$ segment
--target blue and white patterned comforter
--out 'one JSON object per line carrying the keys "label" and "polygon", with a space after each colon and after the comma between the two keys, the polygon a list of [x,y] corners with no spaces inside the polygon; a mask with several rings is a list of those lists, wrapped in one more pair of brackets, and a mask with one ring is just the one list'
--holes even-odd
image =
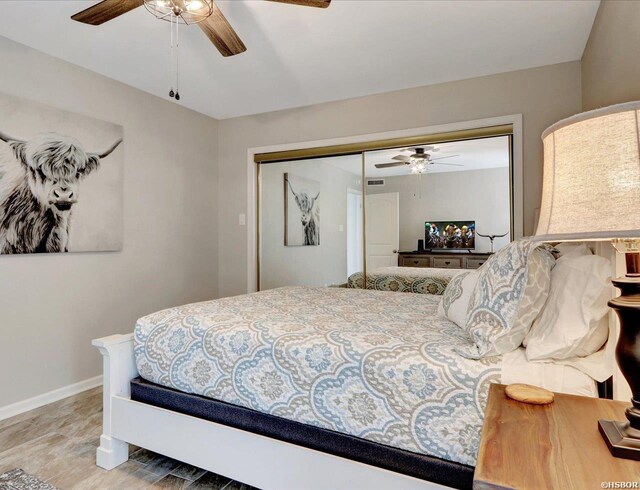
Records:
{"label": "blue and white patterned comforter", "polygon": [[454,324],[435,315],[440,296],[338,288],[287,287],[254,294],[227,298],[168,309],[141,318],[135,326],[135,356],[140,375],[149,381],[186,392],[202,395],[284,418],[344,433],[380,443],[469,465],[475,464],[489,383],[500,381],[500,357],[472,360],[461,357],[455,350],[472,345],[466,333]]}

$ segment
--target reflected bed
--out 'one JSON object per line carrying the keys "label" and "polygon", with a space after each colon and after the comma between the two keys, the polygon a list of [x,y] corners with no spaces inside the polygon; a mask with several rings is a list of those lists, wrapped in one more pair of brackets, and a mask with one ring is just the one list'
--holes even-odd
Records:
{"label": "reflected bed", "polygon": [[366,272],[366,286],[363,272],[355,273],[348,277],[347,288],[385,291],[419,293],[423,294],[442,295],[452,277],[459,273],[461,269],[402,267],[395,266],[374,269]]}

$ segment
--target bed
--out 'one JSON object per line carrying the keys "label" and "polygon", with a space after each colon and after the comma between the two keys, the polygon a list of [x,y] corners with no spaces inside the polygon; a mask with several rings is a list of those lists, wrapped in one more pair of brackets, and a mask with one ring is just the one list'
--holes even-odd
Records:
{"label": "bed", "polygon": [[[110,469],[128,459],[128,442],[262,488],[417,488],[470,487],[489,384],[505,380],[506,369],[516,381],[529,371],[521,352],[474,361],[459,356],[456,351],[470,342],[464,332],[454,324],[435,315],[439,296],[353,289],[292,287],[167,309],[139,319],[133,336],[115,336],[94,341],[105,357],[104,431],[97,457],[99,466]],[[572,367],[538,367],[536,374],[558,380],[558,372],[572,372],[563,377],[562,391],[595,394],[595,382]]]}
{"label": "bed", "polygon": [[366,283],[364,272],[358,272],[349,276],[347,283],[348,288],[366,289],[386,291],[420,293],[425,294],[442,295],[452,277],[459,273],[460,269],[401,267],[394,266],[374,269],[366,272]]}

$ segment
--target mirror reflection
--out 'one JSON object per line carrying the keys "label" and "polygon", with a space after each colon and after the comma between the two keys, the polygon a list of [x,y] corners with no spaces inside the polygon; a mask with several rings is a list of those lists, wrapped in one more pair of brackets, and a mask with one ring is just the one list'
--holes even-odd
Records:
{"label": "mirror reflection", "polygon": [[346,284],[349,274],[363,269],[362,162],[361,155],[333,157],[261,164],[259,174],[259,282],[261,290],[290,285],[319,286],[333,286]]}
{"label": "mirror reflection", "polygon": [[490,253],[506,245],[511,239],[510,145],[509,136],[496,137],[368,152],[365,155],[366,221],[366,264],[367,276],[385,276],[392,274],[447,275],[446,271],[404,271],[398,267],[441,269],[475,269],[482,265]]}
{"label": "mirror reflection", "polygon": [[460,269],[476,269],[484,263],[489,255],[510,242],[512,229],[510,175],[511,150],[510,135],[374,151],[349,155],[259,164],[259,284],[261,290],[290,285],[330,286],[442,293],[450,277]]}

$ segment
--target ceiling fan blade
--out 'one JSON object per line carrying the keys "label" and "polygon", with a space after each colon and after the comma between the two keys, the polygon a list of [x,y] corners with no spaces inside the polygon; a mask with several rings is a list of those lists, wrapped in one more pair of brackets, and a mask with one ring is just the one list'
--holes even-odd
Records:
{"label": "ceiling fan blade", "polygon": [[392,157],[392,159],[397,160],[403,161],[406,162],[410,160],[410,157],[408,156],[402,155],[399,155]]}
{"label": "ceiling fan blade", "polygon": [[332,0],[268,0],[270,1],[282,3],[292,4],[311,7],[323,8],[327,8],[330,4]]}
{"label": "ceiling fan blade", "polygon": [[217,6],[214,2],[212,15],[198,24],[202,30],[224,57],[236,55],[246,51],[246,47]]}
{"label": "ceiling fan blade", "polygon": [[375,164],[375,167],[379,169],[385,168],[398,167],[407,165],[403,162],[393,162],[391,163]]}
{"label": "ceiling fan blade", "polygon": [[143,5],[145,0],[104,0],[92,6],[71,16],[71,19],[83,23],[93,25],[100,25],[132,10]]}
{"label": "ceiling fan blade", "polygon": [[464,165],[462,164],[456,164],[444,163],[434,162],[430,164],[433,165],[438,165],[455,166],[464,167]]}
{"label": "ceiling fan blade", "polygon": [[430,159],[431,162],[435,162],[435,161],[443,159],[448,158],[459,156],[458,154],[454,154],[456,155],[451,155],[440,157],[434,159]]}

